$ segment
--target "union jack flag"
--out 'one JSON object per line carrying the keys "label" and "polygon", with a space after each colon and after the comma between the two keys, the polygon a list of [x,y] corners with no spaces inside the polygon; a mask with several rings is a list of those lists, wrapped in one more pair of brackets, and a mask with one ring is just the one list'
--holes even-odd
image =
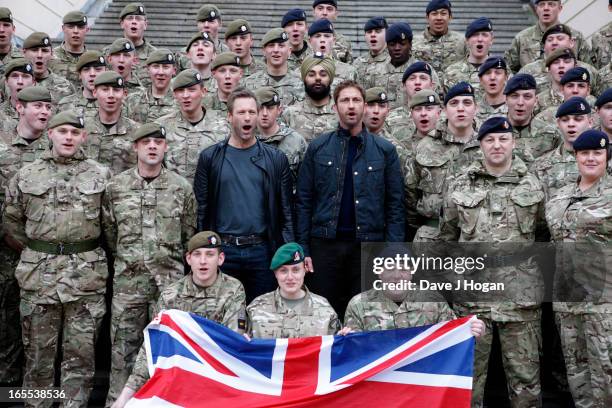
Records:
{"label": "union jack flag", "polygon": [[161,312],[145,331],[145,344],[151,378],[133,397],[126,407],[327,407],[345,403],[347,407],[370,405],[381,407],[439,407],[466,408],[470,406],[474,349],[474,339],[470,330],[470,317],[421,327],[333,336],[247,341],[240,335],[212,321],[183,311],[171,310]]}

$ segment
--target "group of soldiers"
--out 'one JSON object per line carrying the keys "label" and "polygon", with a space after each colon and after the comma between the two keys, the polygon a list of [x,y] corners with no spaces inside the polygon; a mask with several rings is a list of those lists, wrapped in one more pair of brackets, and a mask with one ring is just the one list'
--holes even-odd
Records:
{"label": "group of soldiers", "polygon": [[[347,38],[334,29],[340,10],[336,0],[314,0],[312,22],[303,9],[292,9],[260,41],[264,58],[254,57],[252,26],[245,18],[227,22],[221,41],[222,11],[210,3],[199,8],[194,34],[180,51],[158,48],[146,37],[147,15],[143,3],[130,3],[118,16],[124,35],[100,51],[85,48],[89,17],[77,10],[63,16],[63,42],[55,47],[46,32],[31,33],[20,50],[13,45],[14,21],[10,9],[0,7],[0,205],[2,209],[0,260],[0,384],[23,384],[24,388],[53,387],[59,348],[61,385],[68,396],[65,406],[87,406],[93,382],[95,348],[104,316],[110,313],[111,369],[107,406],[122,406],[147,379],[142,330],[160,309],[175,308],[197,313],[253,337],[288,337],[386,329],[431,323],[477,313],[487,330],[477,329],[473,406],[482,406],[494,328],[499,333],[511,404],[515,407],[540,407],[541,304],[534,302],[526,304],[448,304],[443,298],[437,302],[419,302],[412,294],[365,291],[342,305],[302,289],[305,272],[312,270],[304,242],[280,245],[270,263],[280,289],[258,297],[238,280],[222,272],[225,238],[213,231],[203,231],[194,188],[200,153],[237,135],[236,96],[256,99],[256,139],[285,154],[291,175],[292,197],[299,201],[300,167],[314,138],[348,123],[332,94],[337,89],[357,88],[356,110],[366,131],[393,144],[401,167],[407,240],[428,243],[446,241],[477,242],[592,241],[610,243],[612,181],[606,171],[612,130],[612,22],[591,37],[591,46],[578,31],[559,22],[562,0],[534,1],[538,22],[517,35],[504,56],[490,56],[495,31],[491,18],[476,18],[460,33],[449,29],[453,9],[449,0],[431,0],[425,11],[427,27],[416,35],[406,21],[389,24],[384,17],[372,17],[363,26],[368,52],[356,57]],[[556,302],[555,309],[571,394],[577,407],[604,407],[612,405],[612,303],[579,306]],[[493,266],[516,278],[539,273],[532,258],[515,256]],[[29,400],[27,406],[51,406],[51,400]],[[604,172],[600,175],[597,159],[604,151]],[[591,218],[587,227],[580,223],[585,213]]]}

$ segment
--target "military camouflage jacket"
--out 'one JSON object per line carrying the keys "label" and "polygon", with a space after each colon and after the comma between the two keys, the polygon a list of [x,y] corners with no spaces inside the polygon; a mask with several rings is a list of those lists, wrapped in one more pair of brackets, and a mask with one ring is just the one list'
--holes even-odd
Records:
{"label": "military camouflage jacket", "polygon": [[612,48],[612,22],[609,22],[608,24],[592,35],[591,39],[592,49],[592,61],[594,66],[601,69],[602,68],[611,62]]}
{"label": "military camouflage jacket", "polygon": [[[555,116],[559,106],[563,103],[563,98],[558,96],[558,94],[551,89],[548,94],[542,94],[538,95],[538,105],[542,105],[540,98],[545,101],[543,105],[549,105],[544,109],[540,106],[534,120],[551,124],[556,124],[556,118]],[[596,100],[594,96],[588,95],[586,99],[590,106],[593,107]],[[599,123],[599,115],[591,115],[595,125]]]}
{"label": "military camouflage jacket", "polygon": [[73,86],[68,80],[50,71],[49,74],[46,78],[42,79],[36,79],[36,85],[42,86],[46,87],[49,91],[51,95],[52,103],[55,105],[57,105],[61,99],[65,97],[75,93]]}
{"label": "military camouflage jacket", "polygon": [[404,105],[391,110],[385,122],[386,125],[390,130],[395,139],[399,141],[404,147],[410,151],[412,151],[413,143],[411,143],[412,137],[416,129],[416,127],[412,118],[410,110]]}
{"label": "military camouflage jacket", "polygon": [[154,121],[177,110],[178,108],[175,102],[171,89],[169,88],[163,98],[157,98],[153,96],[151,86],[144,91],[135,91],[128,96],[124,103],[128,110],[130,119],[143,124]]}
{"label": "military camouflage jacket", "polygon": [[612,62],[610,62],[600,70],[599,74],[600,76],[602,87],[601,85],[602,90],[612,87]]}
{"label": "military camouflage jacket", "polygon": [[528,166],[537,159],[561,144],[561,138],[555,124],[547,123],[535,118],[527,126],[521,129],[514,127],[513,130],[516,146],[514,150],[515,155],[519,156]]}
{"label": "military camouflage jacket", "polygon": [[18,58],[23,58],[23,55],[20,49],[18,49],[13,46],[11,46],[11,48],[9,52],[1,59],[0,60],[0,75],[3,79],[4,77],[4,66],[13,59]]}
{"label": "military camouflage jacket", "polygon": [[303,136],[283,123],[280,123],[278,132],[276,134],[269,137],[264,137],[259,133],[259,137],[262,142],[269,144],[279,149],[287,156],[292,174],[294,186],[296,181],[299,168],[307,148],[307,143]]}
{"label": "military camouflage jacket", "polygon": [[[11,103],[10,98],[6,99],[0,106],[0,119],[5,120],[11,120],[15,121],[15,126],[19,119],[19,115],[15,107]],[[10,129],[3,126],[4,131]]]}
{"label": "military camouflage jacket", "polygon": [[306,289],[306,295],[303,302],[290,309],[285,303],[280,293],[280,288],[254,299],[247,307],[247,333],[254,338],[279,338],[315,336],[335,334],[340,328],[340,322],[335,311],[326,299],[310,292]]}
{"label": "military camouflage jacket", "polygon": [[256,72],[252,75],[241,80],[244,86],[248,89],[255,90],[265,86],[271,86],[277,91],[282,102],[283,106],[290,106],[304,99],[304,85],[300,76],[293,71],[287,71],[287,74],[278,81],[276,80],[268,74],[266,69]]}
{"label": "military camouflage jacket", "polygon": [[[39,159],[19,170],[9,183],[3,220],[6,232],[25,245],[29,239],[60,243],[71,243],[97,239],[101,233],[101,208],[105,185],[111,176],[107,168],[92,160],[87,159],[80,150],[71,158],[55,157],[50,149]],[[24,299],[36,304],[67,303],[88,295],[105,293],[108,270],[105,254],[101,248],[72,255],[53,255],[25,248],[21,255],[21,260],[15,272]]]}
{"label": "military camouflage jacket", "polygon": [[475,91],[477,98],[481,92],[480,87],[480,79],[478,76],[479,66],[481,65],[476,66],[469,62],[468,62],[467,57],[448,66],[442,75],[443,79],[443,92],[446,94],[450,88],[461,81],[465,81],[471,84]]}
{"label": "military camouflage jacket", "polygon": [[357,80],[362,86],[367,87],[367,84],[372,83],[373,78],[371,78],[372,74],[376,69],[375,67],[380,64],[385,64],[390,62],[390,56],[386,48],[376,56],[372,56],[370,52],[367,53],[359,57],[353,62],[353,66],[357,69]]}
{"label": "military camouflage jacket", "polygon": [[63,78],[67,79],[72,85],[75,90],[81,87],[81,80],[79,74],[76,70],[76,66],[78,61],[79,56],[75,56],[68,52],[64,47],[64,43],[61,44],[53,49],[53,59],[51,60],[50,67],[51,71]]}
{"label": "military camouflage jacket", "polygon": [[70,110],[74,111],[81,115],[85,118],[90,118],[96,115],[98,111],[98,105],[96,99],[88,99],[83,96],[82,91],[78,91],[78,92],[63,98],[60,100],[57,108],[58,112]]}
{"label": "military camouflage jacket", "polygon": [[353,62],[353,59],[350,41],[342,34],[338,32],[335,32],[335,42],[333,50],[335,58],[345,63],[349,64]]}
{"label": "military camouflage jacket", "polygon": [[542,156],[532,164],[531,172],[537,176],[541,183],[545,194],[545,203],[555,196],[558,190],[569,184],[574,184],[577,180],[579,175],[573,151],[568,151],[563,144]]}
{"label": "military camouflage jacket", "polygon": [[408,67],[416,61],[415,57],[411,57],[403,64],[397,67],[392,64],[389,58],[370,67],[368,71],[369,75],[361,79],[363,87],[367,89],[374,87],[382,87],[386,90],[390,108],[393,109],[405,105],[405,93],[402,81],[403,74]]}
{"label": "military camouflage jacket", "polygon": [[496,107],[491,106],[486,100],[486,99],[483,95],[477,102],[478,110],[476,114],[476,119],[479,123],[483,123],[489,118],[495,116],[507,116],[508,110],[507,104],[503,104]]}
{"label": "military camouflage jacket", "polygon": [[218,114],[223,114],[227,115],[228,110],[226,102],[223,102],[219,99],[217,91],[213,92],[209,92],[203,99],[202,102],[202,106],[209,112],[214,111]]}
{"label": "military camouflage jacket", "polygon": [[[551,80],[543,59],[540,59],[526,65],[520,69],[520,73],[524,73],[532,75],[536,80],[538,94],[547,90],[551,87]],[[589,64],[579,60],[576,65],[582,67],[589,71],[590,77],[591,93],[594,95],[598,95],[603,91],[600,76],[598,70]]]}
{"label": "military camouflage jacket", "polygon": [[257,72],[266,70],[266,64],[251,54],[251,63],[248,65],[242,65],[243,73],[243,78],[246,78],[252,75]]}
{"label": "military camouflage jacket", "polygon": [[442,73],[446,70],[446,68],[455,62],[459,61],[467,56],[467,48],[464,35],[455,31],[449,29],[446,34],[439,36],[434,36],[429,32],[429,28],[427,28],[415,36],[413,42],[412,51],[415,59],[429,63],[437,72]]}
{"label": "military camouflage jacket", "polygon": [[282,114],[282,119],[288,126],[296,131],[300,134],[309,142],[325,131],[330,131],[338,127],[337,116],[332,107],[334,103],[331,98],[326,105],[319,107],[312,104],[312,100],[307,96],[305,99],[284,110]]}
{"label": "military camouflage jacket", "polygon": [[292,71],[297,70],[301,67],[301,65],[306,57],[311,54],[309,47],[308,42],[304,40],[302,45],[306,48],[301,50],[303,51],[298,55],[293,52],[290,53],[288,60],[288,69]]}

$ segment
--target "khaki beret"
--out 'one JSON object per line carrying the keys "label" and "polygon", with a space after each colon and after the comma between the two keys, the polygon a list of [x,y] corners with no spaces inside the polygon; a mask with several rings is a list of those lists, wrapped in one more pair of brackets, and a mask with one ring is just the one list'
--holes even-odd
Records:
{"label": "khaki beret", "polygon": [[0,21],[10,22],[13,23],[13,17],[11,12],[10,9],[9,9],[5,7],[0,7]]}
{"label": "khaki beret", "polygon": [[175,90],[189,87],[193,85],[200,84],[202,83],[202,76],[197,70],[193,69],[185,69],[176,76],[172,81],[172,90],[175,91]]}
{"label": "khaki beret", "polygon": [[221,66],[230,65],[238,67],[241,67],[240,59],[236,53],[230,52],[223,52],[216,57],[211,65],[211,70],[213,71]]}
{"label": "khaki beret", "polygon": [[265,86],[257,89],[254,93],[257,101],[259,105],[264,106],[271,106],[280,105],[280,97],[278,93],[274,88],[269,86]]}
{"label": "khaki beret", "polygon": [[64,16],[62,20],[63,24],[73,24],[81,26],[86,25],[88,21],[87,16],[81,11],[71,11]]}
{"label": "khaki beret", "polygon": [[94,85],[95,87],[104,85],[108,85],[114,88],[125,88],[125,81],[121,75],[114,71],[106,71],[97,76],[94,81]]}
{"label": "khaki beret", "polygon": [[275,253],[271,260],[270,269],[273,271],[279,268],[284,265],[293,265],[301,263],[305,260],[305,255],[303,249],[299,244],[293,242],[291,243],[287,243],[281,246]]}
{"label": "khaki beret", "polygon": [[286,32],[285,32],[283,28],[277,27],[279,28],[274,28],[268,31],[264,36],[261,42],[261,46],[264,47],[268,44],[273,43],[280,43],[288,41],[288,36]]}
{"label": "khaki beret", "polygon": [[380,87],[374,87],[366,90],[365,95],[365,103],[372,103],[377,102],[382,103],[386,103],[389,101],[388,96],[384,88]]}
{"label": "khaki beret", "polygon": [[87,51],[82,54],[79,58],[76,65],[76,71],[79,72],[84,68],[94,66],[106,66],[106,60],[101,52],[92,50],[93,51]]}
{"label": "khaki beret", "polygon": [[31,64],[27,59],[23,58],[16,58],[9,61],[4,67],[5,69],[4,73],[5,77],[9,76],[11,72],[15,71],[22,72],[28,74],[33,75],[33,68]]}
{"label": "khaki beret", "polygon": [[31,102],[40,101],[51,102],[51,95],[49,91],[46,87],[40,86],[30,86],[25,88],[18,92],[17,97],[19,101],[26,102]]}
{"label": "khaki beret", "polygon": [[46,33],[40,32],[34,32],[28,36],[25,40],[23,45],[23,49],[28,49],[44,47],[51,47],[52,45],[51,41],[49,37]]}
{"label": "khaki beret", "polygon": [[159,138],[166,139],[166,132],[165,128],[161,125],[156,123],[147,123],[141,126],[133,133],[132,137],[132,141],[135,142],[143,138],[148,137]]}
{"label": "khaki beret", "polygon": [[107,52],[109,56],[115,54],[122,52],[134,52],[135,50],[134,44],[130,40],[123,38],[119,38],[114,41],[109,47]]}
{"label": "khaki beret", "polygon": [[202,231],[193,236],[189,241],[187,250],[190,252],[200,248],[221,248],[221,240],[218,234],[212,231]]}
{"label": "khaki beret", "polygon": [[574,52],[569,48],[559,48],[555,50],[545,58],[545,66],[548,67],[555,61],[558,59],[567,57],[572,58],[576,61],[576,56]]}
{"label": "khaki beret", "polygon": [[196,42],[200,40],[206,41],[211,43],[212,44],[214,48],[216,48],[213,40],[209,34],[210,33],[202,32],[198,32],[192,36],[186,48],[187,52],[188,52],[192,45]]}
{"label": "khaki beret", "polygon": [[232,36],[246,34],[251,33],[252,31],[250,24],[247,20],[243,19],[237,19],[230,22],[227,27],[225,34],[225,39],[231,38]]}
{"label": "khaki beret", "polygon": [[438,93],[434,91],[429,89],[425,89],[418,92],[412,97],[409,104],[409,108],[411,109],[418,106],[440,105],[441,103]]}
{"label": "khaki beret", "polygon": [[84,126],[84,120],[82,116],[73,111],[64,111],[59,113],[52,117],[48,124],[48,128],[52,129],[59,126],[67,124],[83,130]]}
{"label": "khaki beret", "polygon": [[130,3],[123,8],[119,16],[122,21],[126,16],[131,15],[146,15],[144,5],[141,3]]}
{"label": "khaki beret", "polygon": [[153,64],[157,63],[162,64],[175,64],[176,60],[174,55],[169,49],[163,48],[159,48],[152,53],[147,59],[145,63],[147,66]]}
{"label": "khaki beret", "polygon": [[219,10],[215,5],[209,4],[205,4],[198,10],[197,15],[197,21],[208,21],[221,18],[221,14]]}

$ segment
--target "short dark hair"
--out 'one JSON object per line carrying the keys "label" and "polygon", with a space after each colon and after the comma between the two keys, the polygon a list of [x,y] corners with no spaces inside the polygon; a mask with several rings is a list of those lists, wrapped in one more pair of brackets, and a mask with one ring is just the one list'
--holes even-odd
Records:
{"label": "short dark hair", "polygon": [[356,88],[360,93],[365,103],[365,92],[362,86],[357,83],[356,81],[350,80],[346,80],[337,85],[333,93],[333,98],[335,103],[337,103],[338,98],[341,92],[346,89],[349,88]]}
{"label": "short dark hair", "polygon": [[257,105],[257,109],[259,112],[260,106],[254,93],[246,88],[240,87],[232,92],[229,97],[227,103],[228,112],[233,113],[234,104],[236,99],[247,98],[253,99]]}

